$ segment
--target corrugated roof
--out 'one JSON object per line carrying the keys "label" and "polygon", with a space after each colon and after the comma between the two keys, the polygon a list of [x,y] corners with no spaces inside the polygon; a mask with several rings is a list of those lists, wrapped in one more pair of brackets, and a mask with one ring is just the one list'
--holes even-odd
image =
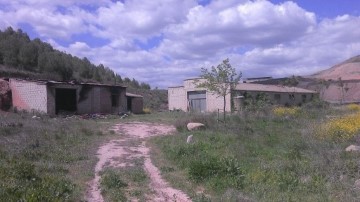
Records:
{"label": "corrugated roof", "polygon": [[235,88],[235,90],[248,91],[270,92],[291,93],[317,93],[317,92],[310,90],[305,89],[296,87],[281,86],[275,85],[265,85],[261,84],[245,83],[240,83],[242,84],[238,84]]}
{"label": "corrugated roof", "polygon": [[143,96],[135,94],[130,93],[126,93],[126,96],[129,97],[141,97],[142,99]]}

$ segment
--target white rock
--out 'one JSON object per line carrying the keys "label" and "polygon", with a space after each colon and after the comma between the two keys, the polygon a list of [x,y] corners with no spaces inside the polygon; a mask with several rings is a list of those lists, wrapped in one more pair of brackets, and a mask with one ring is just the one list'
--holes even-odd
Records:
{"label": "white rock", "polygon": [[201,123],[188,123],[187,126],[187,128],[189,131],[196,130],[203,128],[205,128],[205,125]]}
{"label": "white rock", "polygon": [[360,189],[360,179],[359,179],[355,181],[354,186],[356,189]]}
{"label": "white rock", "polygon": [[345,150],[346,151],[360,151],[360,146],[352,145],[348,146]]}
{"label": "white rock", "polygon": [[187,138],[187,142],[188,144],[192,142],[193,135],[189,135]]}

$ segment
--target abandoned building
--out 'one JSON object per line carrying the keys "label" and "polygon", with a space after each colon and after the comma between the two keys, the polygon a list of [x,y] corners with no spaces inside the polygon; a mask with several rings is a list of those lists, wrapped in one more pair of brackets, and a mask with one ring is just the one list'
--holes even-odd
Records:
{"label": "abandoned building", "polygon": [[129,108],[128,100],[133,101],[131,98],[136,95],[126,96],[126,87],[119,85],[111,85],[91,83],[71,83],[52,81],[34,81],[18,79],[9,79],[9,83],[12,95],[12,106],[18,109],[28,111],[36,111],[46,113],[51,115],[63,113],[85,114],[102,113],[116,113],[129,111],[129,110],[139,114],[143,110],[142,96],[137,96],[141,101],[135,100],[136,104],[130,104],[131,108]]}
{"label": "abandoned building", "polygon": [[143,96],[135,94],[130,93],[126,93],[127,103],[127,109],[133,113],[138,114],[143,112]]}
{"label": "abandoned building", "polygon": [[[240,99],[256,99],[260,96],[266,97],[269,103],[280,105],[299,105],[311,101],[317,94],[317,92],[305,89],[294,87],[267,85],[248,83],[239,83],[226,97],[225,110],[229,112],[233,110],[239,110],[242,106],[244,102]],[[169,87],[168,90],[169,110],[195,111],[200,112],[210,112],[223,109],[224,102],[223,101],[223,97],[208,91],[204,88],[197,88],[195,83],[197,79],[186,79],[183,86]]]}

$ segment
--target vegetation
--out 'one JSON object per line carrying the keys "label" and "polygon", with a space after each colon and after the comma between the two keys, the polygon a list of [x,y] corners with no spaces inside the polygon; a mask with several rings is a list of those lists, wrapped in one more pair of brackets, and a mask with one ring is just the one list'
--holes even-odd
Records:
{"label": "vegetation", "polygon": [[70,80],[98,82],[112,84],[122,84],[133,87],[133,88],[150,89],[150,85],[127,77],[123,78],[119,75],[109,68],[101,64],[97,65],[92,64],[86,57],[81,59],[75,56],[54,49],[50,44],[43,42],[39,39],[30,40],[29,36],[20,29],[15,31],[10,27],[3,31],[0,30],[0,74],[4,77],[15,77],[39,79],[49,79],[63,81],[68,81]]}
{"label": "vegetation", "polygon": [[127,201],[131,198],[136,198],[146,202],[145,193],[149,192],[148,181],[148,177],[143,168],[143,163],[136,165],[133,167],[129,167],[113,169],[107,169],[103,172],[101,181],[102,195],[105,196],[106,201]]}
{"label": "vegetation", "polygon": [[[338,119],[331,118],[336,116],[340,120],[345,119],[352,123],[351,127],[360,125],[357,121],[359,115],[353,115],[354,111],[350,110],[346,107],[334,108],[316,108],[321,105],[315,103],[298,108],[275,108],[266,113],[248,113],[245,119],[238,115],[227,116],[226,124],[216,122],[216,117],[212,114],[207,115],[179,116],[175,124],[180,132],[176,136],[156,137],[152,141],[154,155],[153,159],[157,166],[167,168],[162,173],[173,185],[187,191],[192,196],[194,201],[244,201],[248,200],[261,201],[356,201],[360,198],[355,181],[360,179],[359,155],[344,150],[351,144],[359,143],[359,127],[351,129],[352,135],[335,141],[331,138],[319,138],[316,132],[323,130],[322,126]],[[208,129],[204,130],[191,132],[183,129],[186,123],[193,119],[205,121]],[[188,135],[193,135],[193,142],[187,145],[186,140]],[[322,132],[332,138],[332,133],[325,130]],[[334,133],[343,132],[343,128]]]}
{"label": "vegetation", "polygon": [[[195,114],[180,112],[154,112],[150,115],[130,116],[127,121],[148,121],[174,124],[179,132],[175,135],[156,137],[150,140],[152,160],[161,171],[163,176],[175,187],[186,191],[194,201],[244,201],[248,200],[261,201],[356,201],[360,198],[356,181],[360,178],[359,155],[352,152],[346,152],[345,148],[351,144],[359,144],[360,121],[358,107],[354,104],[341,107],[330,107],[317,103],[309,103],[299,108],[274,107],[265,113],[246,112],[246,119],[241,115],[235,114],[226,116],[226,124],[217,122],[215,114]],[[0,201],[82,201],[85,192],[86,183],[94,177],[93,169],[96,162],[96,151],[101,142],[116,138],[114,134],[101,130],[120,120],[108,119],[104,122],[97,120],[85,120],[74,118],[50,118],[44,115],[38,115],[32,119],[33,114],[0,112]],[[104,198],[109,201],[121,201],[135,198],[146,202],[149,192],[149,180],[143,168],[143,159],[134,158],[129,167],[106,169],[101,174],[102,178],[101,183]],[[186,124],[191,121],[202,122],[206,125],[206,130],[186,131]],[[189,135],[193,135],[193,141],[187,145],[186,140]]]}
{"label": "vegetation", "polygon": [[50,118],[44,115],[37,115],[33,118],[33,114],[19,112],[15,113],[0,112],[0,201],[79,201],[83,198],[86,187],[86,183],[94,177],[93,169],[97,160],[95,155],[98,146],[104,141],[115,136],[101,129],[107,124],[101,124],[94,120],[82,120],[74,118]]}
{"label": "vegetation", "polygon": [[235,87],[238,83],[242,75],[242,73],[238,74],[237,76],[236,69],[232,67],[228,59],[222,61],[222,63],[215,67],[213,66],[212,65],[211,70],[204,68],[201,69],[201,73],[200,78],[205,80],[201,81],[195,81],[196,86],[200,88],[205,88],[212,92],[216,93],[219,96],[223,97],[223,111],[224,119],[225,121],[226,109],[226,96],[231,93],[231,90],[235,88]]}

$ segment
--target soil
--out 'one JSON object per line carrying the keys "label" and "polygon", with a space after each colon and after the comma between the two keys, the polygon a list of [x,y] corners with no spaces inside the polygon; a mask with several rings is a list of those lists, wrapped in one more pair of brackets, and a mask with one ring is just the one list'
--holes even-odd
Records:
{"label": "soil", "polygon": [[[149,123],[139,122],[131,122],[127,123],[122,123],[114,126],[113,130],[121,135],[120,139],[112,140],[99,148],[97,153],[98,161],[95,168],[95,177],[89,184],[89,188],[87,192],[87,201],[102,202],[104,200],[101,194],[100,183],[101,178],[100,173],[105,167],[120,167],[131,166],[131,159],[138,158],[144,158],[144,169],[148,174],[150,181],[150,190],[152,190],[151,194],[148,195],[146,201],[171,201],[184,202],[191,201],[185,193],[179,190],[173,188],[162,178],[159,170],[151,161],[149,149],[146,145],[146,141],[148,137],[164,135],[169,134],[176,129],[169,125]],[[131,199],[131,201],[137,201],[136,197]]]}

